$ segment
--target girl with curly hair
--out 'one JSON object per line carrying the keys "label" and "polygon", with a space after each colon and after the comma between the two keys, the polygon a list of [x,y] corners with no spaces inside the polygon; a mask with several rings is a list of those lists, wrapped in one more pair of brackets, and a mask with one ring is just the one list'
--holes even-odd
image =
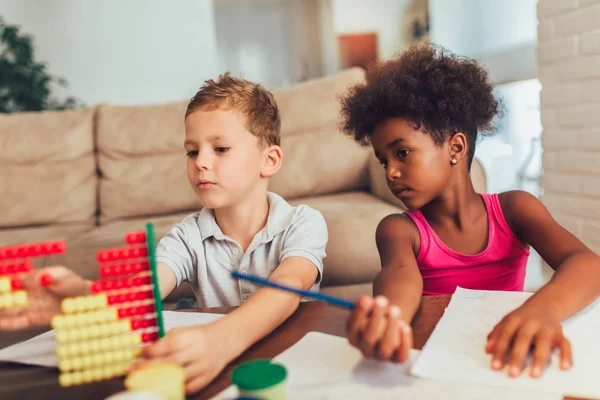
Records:
{"label": "girl with curly hair", "polygon": [[496,194],[476,193],[470,178],[470,170],[478,135],[493,132],[493,119],[501,109],[486,71],[473,60],[457,56],[438,46],[418,43],[399,55],[368,70],[365,81],[352,87],[342,99],[343,130],[361,144],[371,145],[385,172],[389,189],[408,207],[406,213],[389,215],[380,222],[375,236],[382,266],[373,284],[374,297],[361,297],[349,319],[347,330],[349,341],[368,357],[404,362],[412,345],[411,321],[417,310],[422,295],[452,294],[457,287],[484,290],[523,291],[529,248],[534,248],[555,271],[551,280],[519,307],[503,318],[488,335],[485,351],[491,355],[491,368],[501,371],[506,365],[509,376],[521,376],[527,355],[533,347],[530,375],[535,378],[541,375],[553,348],[560,349],[560,368],[569,369],[572,364],[570,341],[563,334],[561,322],[594,301],[600,294],[600,258],[573,235],[556,222],[543,204],[529,193],[517,190]]}

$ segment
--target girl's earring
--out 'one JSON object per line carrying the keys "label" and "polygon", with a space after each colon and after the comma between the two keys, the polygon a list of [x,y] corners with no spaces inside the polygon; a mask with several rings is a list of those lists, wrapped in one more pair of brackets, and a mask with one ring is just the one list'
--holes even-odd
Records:
{"label": "girl's earring", "polygon": [[457,163],[457,161],[454,157],[451,161],[452,166],[453,165],[456,165]]}

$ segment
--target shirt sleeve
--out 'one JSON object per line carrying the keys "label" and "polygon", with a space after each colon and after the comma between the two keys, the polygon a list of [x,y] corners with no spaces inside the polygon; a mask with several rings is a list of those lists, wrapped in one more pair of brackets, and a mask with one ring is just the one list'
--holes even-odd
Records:
{"label": "shirt sleeve", "polygon": [[328,240],[328,232],[325,220],[321,213],[307,206],[300,206],[301,208],[296,216],[287,232],[284,242],[280,258],[280,262],[286,258],[294,256],[303,257],[312,262],[318,270],[318,276],[315,285],[321,282],[323,271],[323,260],[326,256],[326,247]]}
{"label": "shirt sleeve", "polygon": [[189,234],[186,228],[185,221],[174,225],[170,230],[159,242],[156,251],[156,261],[164,263],[172,269],[176,276],[178,286],[183,282],[194,282],[196,277],[196,271],[194,267],[197,256],[190,246]]}

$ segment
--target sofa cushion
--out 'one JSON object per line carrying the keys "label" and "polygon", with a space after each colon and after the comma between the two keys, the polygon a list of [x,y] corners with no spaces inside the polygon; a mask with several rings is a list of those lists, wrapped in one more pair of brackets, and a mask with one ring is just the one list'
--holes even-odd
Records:
{"label": "sofa cushion", "polygon": [[0,167],[3,177],[0,181],[0,211],[0,228],[17,227],[71,222],[94,223],[96,214],[96,188],[97,184],[93,145],[93,108],[80,110],[33,112],[0,115]]}
{"label": "sofa cushion", "polygon": [[335,125],[330,123],[329,125],[318,129],[283,137],[281,144],[284,156],[282,166],[276,175],[272,176],[269,185],[269,189],[285,198],[295,198],[357,190],[367,190],[369,183],[368,170],[366,165],[368,153],[362,148],[349,139],[340,134]]}
{"label": "sofa cushion", "polygon": [[324,261],[323,286],[335,286],[351,284],[372,282],[375,276],[380,271],[380,261],[375,242],[375,234],[378,224],[385,216],[403,211],[398,208],[366,192],[351,192],[342,194],[296,199],[289,202],[294,205],[306,204],[314,208],[322,213],[328,225],[329,240],[326,249],[327,256]]}
{"label": "sofa cushion", "polygon": [[182,102],[162,105],[142,106],[99,106],[97,118],[97,131],[98,161],[101,174],[99,191],[100,219],[103,224],[117,219],[151,215],[159,215],[194,209],[199,206],[198,199],[187,181],[186,158],[183,146],[184,138],[184,116],[187,103]]}
{"label": "sofa cushion", "polygon": [[346,191],[361,190],[368,188],[368,176],[366,170],[368,151],[340,133],[339,127],[340,115],[340,105],[339,96],[352,85],[364,79],[364,71],[359,68],[351,68],[338,73],[272,91],[280,109],[282,121],[282,147],[284,154],[282,169],[271,179],[269,189],[287,198],[294,198]]}

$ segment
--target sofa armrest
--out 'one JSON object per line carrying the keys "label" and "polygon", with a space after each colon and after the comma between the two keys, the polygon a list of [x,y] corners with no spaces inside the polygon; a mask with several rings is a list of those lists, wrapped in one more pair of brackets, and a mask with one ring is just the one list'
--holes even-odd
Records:
{"label": "sofa armrest", "polygon": [[[403,212],[406,208],[401,201],[392,194],[388,187],[385,175],[385,171],[375,156],[371,153],[367,164],[369,180],[369,191],[377,197],[391,204],[398,206]],[[471,172],[471,177],[475,191],[478,193],[487,193],[487,178],[482,165],[478,159],[474,158],[472,163]]]}

